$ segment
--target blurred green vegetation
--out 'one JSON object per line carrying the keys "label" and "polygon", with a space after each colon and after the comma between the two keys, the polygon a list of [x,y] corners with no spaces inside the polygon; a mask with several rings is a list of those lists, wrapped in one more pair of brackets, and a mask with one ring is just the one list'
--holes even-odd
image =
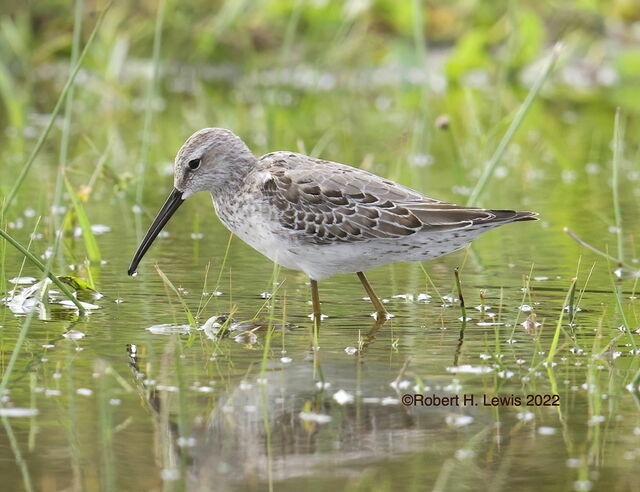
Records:
{"label": "blurred green vegetation", "polygon": [[[558,42],[562,44],[558,61],[491,176],[480,205],[536,210],[541,222],[501,229],[477,241],[467,257],[451,256],[424,266],[444,293],[451,285],[449,266],[466,262],[462,287],[475,295],[479,288],[492,290],[491,302],[513,327],[476,328],[467,337],[468,357],[495,350],[531,355],[531,370],[550,344],[537,338],[513,345],[510,340],[521,331],[521,304],[528,301],[548,327],[561,311],[569,277],[599,261],[584,283],[594,288],[580,323],[558,350],[580,343],[595,355],[580,367],[570,355],[556,370],[572,384],[592,387],[602,373],[602,387],[589,394],[589,406],[568,407],[567,419],[543,412],[567,442],[550,444],[518,422],[519,440],[501,456],[494,438],[476,462],[462,461],[451,477],[472,477],[489,463],[500,463],[495,475],[481,475],[486,483],[535,484],[545,475],[550,489],[568,488],[566,459],[585,454],[573,476],[584,480],[590,470],[608,482],[633,480],[636,462],[627,458],[626,442],[638,412],[624,386],[638,369],[637,348],[619,347],[625,353],[606,372],[597,357],[638,325],[636,277],[621,268],[611,297],[613,268],[563,234],[565,225],[602,251],[625,253],[626,264],[637,264],[638,202],[640,198],[640,145],[637,138],[640,107],[640,0],[407,0],[121,1],[3,0],[0,13],[0,206],[24,171],[28,176],[0,223],[72,284],[107,292],[102,311],[87,318],[57,313],[31,327],[7,308],[1,312],[0,366],[6,370],[9,353],[15,362],[15,394],[34,395],[36,375],[49,384],[54,365],[44,363],[42,343],[73,327],[89,334],[82,354],[69,345],[55,369],[64,372],[77,357],[77,379],[89,389],[103,369],[105,356],[127,373],[121,346],[131,341],[148,345],[152,362],[168,349],[165,340],[149,339],[143,327],[176,318],[177,306],[166,301],[165,288],[147,261],[147,274],[133,282],[125,269],[144,228],[171,186],[171,160],[189,134],[207,125],[231,128],[258,154],[286,148],[362,167],[445,200],[464,204]],[[178,293],[191,291],[190,306],[200,301],[204,264],[225,291],[219,302],[245,319],[255,313],[258,292],[275,288],[271,264],[237,240],[230,244],[206,197],[191,198],[168,228],[172,233],[154,253],[167,268],[166,285]],[[121,483],[130,486],[130,479],[160,484],[157,457],[150,452],[151,431],[113,433],[108,384],[98,379],[99,416],[91,399],[78,404],[84,446],[75,446],[76,416],[53,399],[42,409],[39,448],[29,450],[35,476],[45,475],[67,456],[54,451],[68,442],[74,469],[87,468],[89,477],[111,476],[112,440],[124,439],[115,454]],[[445,331],[445,324],[457,327],[458,311],[445,314],[435,304],[393,304],[400,314],[394,329],[380,333],[390,344],[366,363],[386,368],[376,381],[399,380],[405,355],[414,359],[421,376],[443,374],[453,347],[462,347],[456,330]],[[323,285],[337,330],[324,332],[323,350],[337,358],[341,373],[347,365],[339,357],[364,325],[354,316],[361,293],[342,275]],[[425,276],[419,265],[396,264],[373,272],[387,295],[425,290]],[[386,473],[362,475],[383,490],[397,488],[394,474],[421,477],[441,467],[434,454],[416,454],[410,461],[410,474],[394,456]],[[305,277],[288,272],[286,316],[307,322]],[[248,374],[255,365],[255,354],[239,346],[222,363],[222,380]],[[99,15],[109,7],[73,85],[53,121],[52,112]],[[22,274],[22,257],[0,240],[0,292],[12,288],[6,279]],[[438,458],[457,455],[469,437],[424,433]],[[195,355],[188,366],[194,381],[218,378],[210,347]],[[599,416],[606,392],[628,406],[608,398],[611,414],[603,432],[587,418]],[[136,396],[129,401],[134,427],[152,427]],[[21,482],[10,454],[4,454],[0,464],[8,469],[8,487]],[[614,175],[612,145],[614,114],[619,106],[620,116]],[[544,285],[522,288],[521,277],[532,271]],[[51,130],[32,165],[29,158],[52,120]],[[308,339],[298,334],[298,353],[308,353]],[[69,401],[74,404],[73,372],[69,372]],[[96,239],[92,225],[113,231]],[[514,378],[508,391],[530,387]],[[96,441],[102,445],[104,465],[95,455]],[[338,431],[327,440],[328,448],[340,442]],[[547,384],[532,378],[531,391]],[[32,374],[32,389],[19,380]],[[495,358],[518,372],[512,360]],[[586,398],[569,392],[571,404]],[[342,318],[356,323],[346,330]],[[69,437],[55,433],[69,428]]]}
{"label": "blurred green vegetation", "polygon": [[[257,153],[287,148],[363,166],[447,199],[464,202],[554,45],[562,42],[560,59],[504,157],[504,164],[519,192],[530,200],[538,184],[531,177],[545,168],[544,180],[557,183],[561,173],[582,171],[588,162],[609,161],[614,109],[620,106],[631,136],[637,129],[640,77],[640,0],[520,1],[327,0],[178,2],[173,0],[114,3],[99,1],[82,3],[81,47],[86,41],[100,11],[109,10],[78,76],[67,130],[60,117],[29,177],[46,192],[38,195],[38,208],[52,201],[51,181],[57,173],[53,156],[70,142],[64,165],[74,189],[86,203],[96,187],[144,206],[143,196],[154,192],[157,177],[165,179],[168,163],[186,137],[201,126],[220,126],[234,129]],[[58,1],[4,2],[0,10],[0,115],[3,171],[9,177],[20,171],[69,73],[74,27],[73,4]],[[637,141],[627,138],[626,155],[630,163],[639,156]],[[505,187],[489,187],[497,203],[506,202]],[[434,127],[439,116],[446,113],[449,123],[445,132]],[[33,190],[17,195],[22,205],[33,202]],[[0,189],[6,195],[13,181],[3,178]],[[155,39],[159,51],[156,60],[153,55]]]}

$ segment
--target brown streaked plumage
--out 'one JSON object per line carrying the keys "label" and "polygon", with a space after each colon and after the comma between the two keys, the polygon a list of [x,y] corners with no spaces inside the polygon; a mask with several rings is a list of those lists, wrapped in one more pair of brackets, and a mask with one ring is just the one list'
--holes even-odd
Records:
{"label": "brown streaked plumage", "polygon": [[175,163],[174,190],[154,221],[134,256],[128,274],[133,273],[155,237],[184,199],[199,191],[209,191],[220,219],[229,230],[267,257],[286,267],[304,271],[312,280],[312,294],[315,319],[320,317],[317,280],[339,273],[356,273],[370,295],[379,319],[385,319],[386,312],[362,272],[369,268],[397,261],[418,261],[437,257],[460,249],[486,230],[515,221],[536,220],[536,213],[463,207],[430,198],[416,191],[360,169],[291,152],[273,152],[256,159],[243,142],[229,130],[210,128],[201,130],[190,137],[179,151]]}

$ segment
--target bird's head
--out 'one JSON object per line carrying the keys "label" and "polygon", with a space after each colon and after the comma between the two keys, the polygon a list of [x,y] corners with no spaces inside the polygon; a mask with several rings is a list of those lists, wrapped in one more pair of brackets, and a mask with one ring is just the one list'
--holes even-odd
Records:
{"label": "bird's head", "polygon": [[128,271],[129,275],[134,274],[140,261],[166,223],[185,200],[197,192],[208,191],[215,194],[217,190],[232,187],[242,181],[255,162],[255,157],[240,138],[230,131],[222,128],[205,128],[191,135],[182,146],[174,161],[174,188],[158,213],[136,251]]}
{"label": "bird's head", "polygon": [[200,191],[211,191],[215,193],[216,189],[237,183],[250,168],[256,159],[241,139],[232,132],[221,128],[205,128],[191,135],[182,146],[176,156],[174,166],[174,183],[175,189],[181,192],[183,200]]}

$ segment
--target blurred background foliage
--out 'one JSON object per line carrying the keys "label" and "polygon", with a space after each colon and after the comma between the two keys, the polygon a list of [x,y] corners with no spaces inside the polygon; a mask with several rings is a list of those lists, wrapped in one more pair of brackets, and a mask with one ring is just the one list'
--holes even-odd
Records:
{"label": "blurred background foliage", "polygon": [[[460,186],[453,193],[465,195],[505,130],[555,43],[562,42],[562,53],[556,69],[530,112],[524,127],[543,134],[520,132],[515,142],[563,169],[578,168],[610,152],[613,112],[620,105],[626,117],[640,112],[640,0],[511,1],[365,0],[163,1],[109,2],[83,1],[82,38],[85,42],[99,12],[110,7],[78,77],[68,165],[107,154],[101,173],[121,191],[131,188],[139,161],[154,163],[148,174],[166,174],[165,165],[186,136],[200,126],[226,126],[243,136],[257,152],[286,147],[365,166],[385,162],[380,171],[403,181],[422,180],[403,163],[419,166],[448,162]],[[0,123],[4,128],[3,168],[19,170],[29,146],[25,142],[36,137],[68,75],[74,27],[73,4],[59,0],[17,2],[8,0],[0,8]],[[452,128],[450,137],[434,138],[434,124],[440,114],[447,114]],[[580,121],[589,129],[573,136],[563,129]],[[152,54],[157,25],[159,56],[155,63]],[[151,113],[148,139],[143,135],[145,115]],[[516,146],[509,151],[526,168]],[[77,166],[76,171],[87,178],[92,173]],[[629,135],[635,130],[635,118],[630,119]],[[630,155],[638,155],[631,141]]]}

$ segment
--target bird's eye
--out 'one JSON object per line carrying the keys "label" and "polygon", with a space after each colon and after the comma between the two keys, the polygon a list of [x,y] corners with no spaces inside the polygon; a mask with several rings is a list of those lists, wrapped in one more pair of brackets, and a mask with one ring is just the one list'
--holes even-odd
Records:
{"label": "bird's eye", "polygon": [[199,159],[194,159],[190,161],[189,161],[188,165],[191,170],[195,170],[199,168],[201,161],[201,159],[197,158]]}

